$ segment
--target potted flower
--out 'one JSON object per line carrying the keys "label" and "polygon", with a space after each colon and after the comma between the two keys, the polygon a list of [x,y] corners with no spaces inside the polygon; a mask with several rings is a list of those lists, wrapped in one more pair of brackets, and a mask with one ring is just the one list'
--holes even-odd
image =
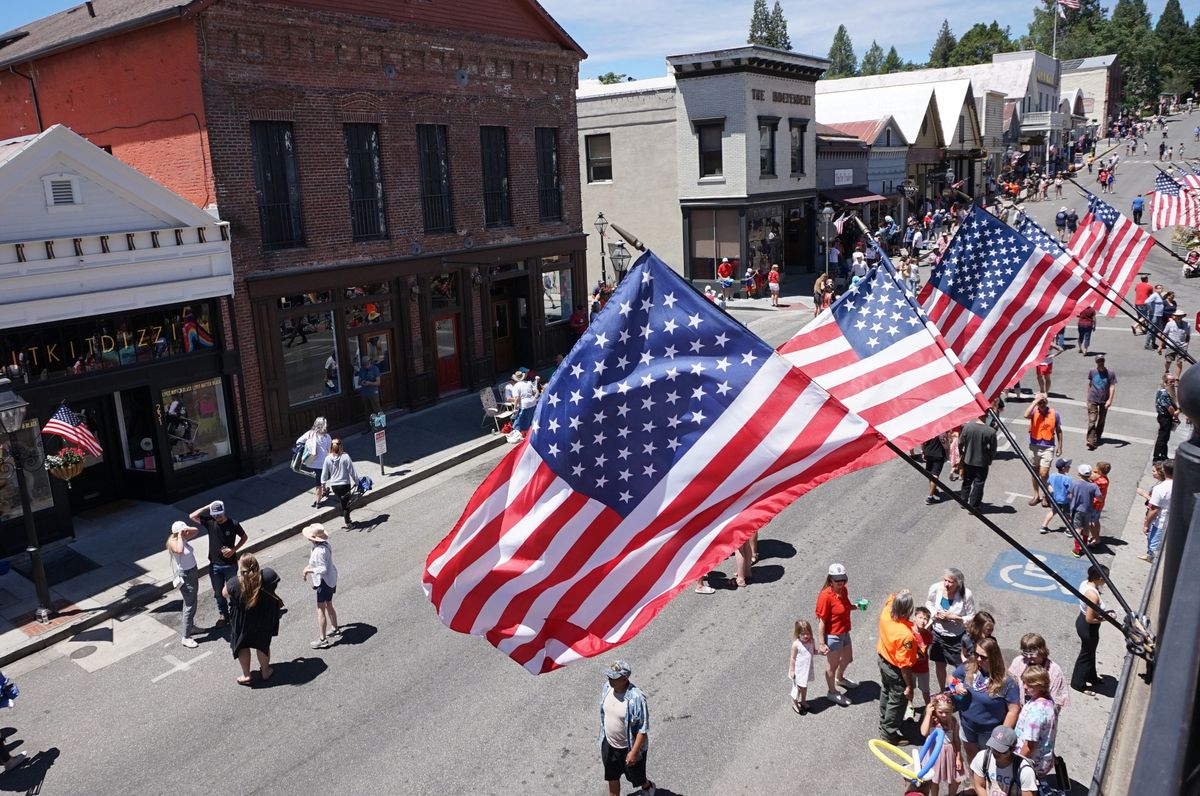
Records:
{"label": "potted flower", "polygon": [[53,476],[69,483],[71,479],[77,476],[82,472],[84,465],[85,452],[77,447],[65,447],[57,453],[46,456],[45,465],[48,472]]}

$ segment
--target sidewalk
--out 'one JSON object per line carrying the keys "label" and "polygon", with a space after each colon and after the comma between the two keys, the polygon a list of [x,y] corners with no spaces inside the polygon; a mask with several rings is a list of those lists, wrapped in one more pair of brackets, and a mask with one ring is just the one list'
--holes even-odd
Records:
{"label": "sidewalk", "polygon": [[[0,577],[0,667],[156,599],[171,589],[171,566],[164,547],[171,523],[216,499],[224,500],[229,516],[241,523],[250,538],[244,552],[259,551],[295,534],[309,522],[338,520],[340,509],[328,500],[319,508],[312,508],[314,481],[292,472],[286,463],[265,472],[212,489],[171,505],[124,499],[74,518],[76,539],[42,549],[56,617],[46,626],[35,621],[36,596],[25,557],[15,559],[11,571]],[[413,413],[393,413],[388,420],[384,475],[375,457],[373,436],[365,432],[342,437],[359,473],[373,478],[375,487],[357,506],[362,506],[505,443],[490,421],[486,428],[480,425],[483,413],[477,393],[469,393]],[[193,544],[203,574],[207,572],[207,538],[201,535]]]}

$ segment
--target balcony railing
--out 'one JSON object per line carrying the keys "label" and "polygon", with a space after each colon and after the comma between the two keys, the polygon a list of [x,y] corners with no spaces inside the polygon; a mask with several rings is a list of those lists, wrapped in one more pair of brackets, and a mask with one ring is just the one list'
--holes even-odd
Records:
{"label": "balcony railing", "polygon": [[386,238],[386,222],[384,214],[383,202],[375,197],[366,199],[350,199],[350,209],[353,239],[357,241],[374,240]]}

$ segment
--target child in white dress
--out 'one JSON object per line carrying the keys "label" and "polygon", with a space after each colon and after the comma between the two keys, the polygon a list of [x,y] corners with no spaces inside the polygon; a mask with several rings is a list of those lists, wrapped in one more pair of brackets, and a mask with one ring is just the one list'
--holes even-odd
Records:
{"label": "child in white dress", "polygon": [[793,640],[790,650],[788,676],[792,683],[791,696],[793,710],[801,716],[808,712],[807,697],[808,684],[814,681],[813,658],[814,654],[813,633],[810,623],[804,620],[797,620],[794,625]]}

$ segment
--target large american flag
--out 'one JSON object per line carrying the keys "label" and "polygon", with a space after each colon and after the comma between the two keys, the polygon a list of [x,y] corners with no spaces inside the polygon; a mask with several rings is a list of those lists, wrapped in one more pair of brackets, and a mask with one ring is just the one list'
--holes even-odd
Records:
{"label": "large american flag", "polygon": [[1190,165],[1185,163],[1180,167],[1180,172],[1184,183],[1190,188],[1200,192],[1200,173],[1195,165]]}
{"label": "large american flag", "polygon": [[[1099,198],[1088,193],[1089,209],[1067,247],[1077,260],[1115,290],[1117,296],[1122,296],[1128,291],[1154,243],[1152,236],[1127,217]],[[1119,311],[1115,302],[1094,292],[1081,299],[1079,310],[1090,305],[1101,315],[1113,316]]]}
{"label": "large american flag", "polygon": [[42,434],[55,435],[75,444],[93,456],[98,456],[102,455],[102,449],[97,439],[87,426],[82,417],[75,413],[64,404],[58,408],[42,431]]}
{"label": "large american flag", "polygon": [[987,411],[989,404],[900,279],[886,256],[880,251],[880,263],[821,314],[780,347],[777,351],[900,448],[911,448],[948,429],[964,423]]}
{"label": "large american flag", "polygon": [[1181,184],[1163,172],[1159,172],[1156,178],[1151,219],[1151,230],[1156,231],[1169,226],[1200,226],[1200,203],[1191,189]]}
{"label": "large american flag", "polygon": [[1060,263],[993,216],[973,205],[920,295],[921,304],[952,350],[956,351],[968,373],[987,397],[993,397],[1018,380],[1023,371],[1043,357],[1054,331],[1070,318],[1077,300],[1087,289],[1078,270]]}
{"label": "large american flag", "polygon": [[642,256],[549,382],[537,408],[529,438],[512,450],[475,492],[454,529],[428,556],[422,585],[442,621],[455,631],[480,635],[532,673],[542,673],[620,645],[638,633],[674,595],[718,565],[754,532],[800,495],[830,478],[888,458],[883,438],[753,334],[721,312],[650,252]]}

